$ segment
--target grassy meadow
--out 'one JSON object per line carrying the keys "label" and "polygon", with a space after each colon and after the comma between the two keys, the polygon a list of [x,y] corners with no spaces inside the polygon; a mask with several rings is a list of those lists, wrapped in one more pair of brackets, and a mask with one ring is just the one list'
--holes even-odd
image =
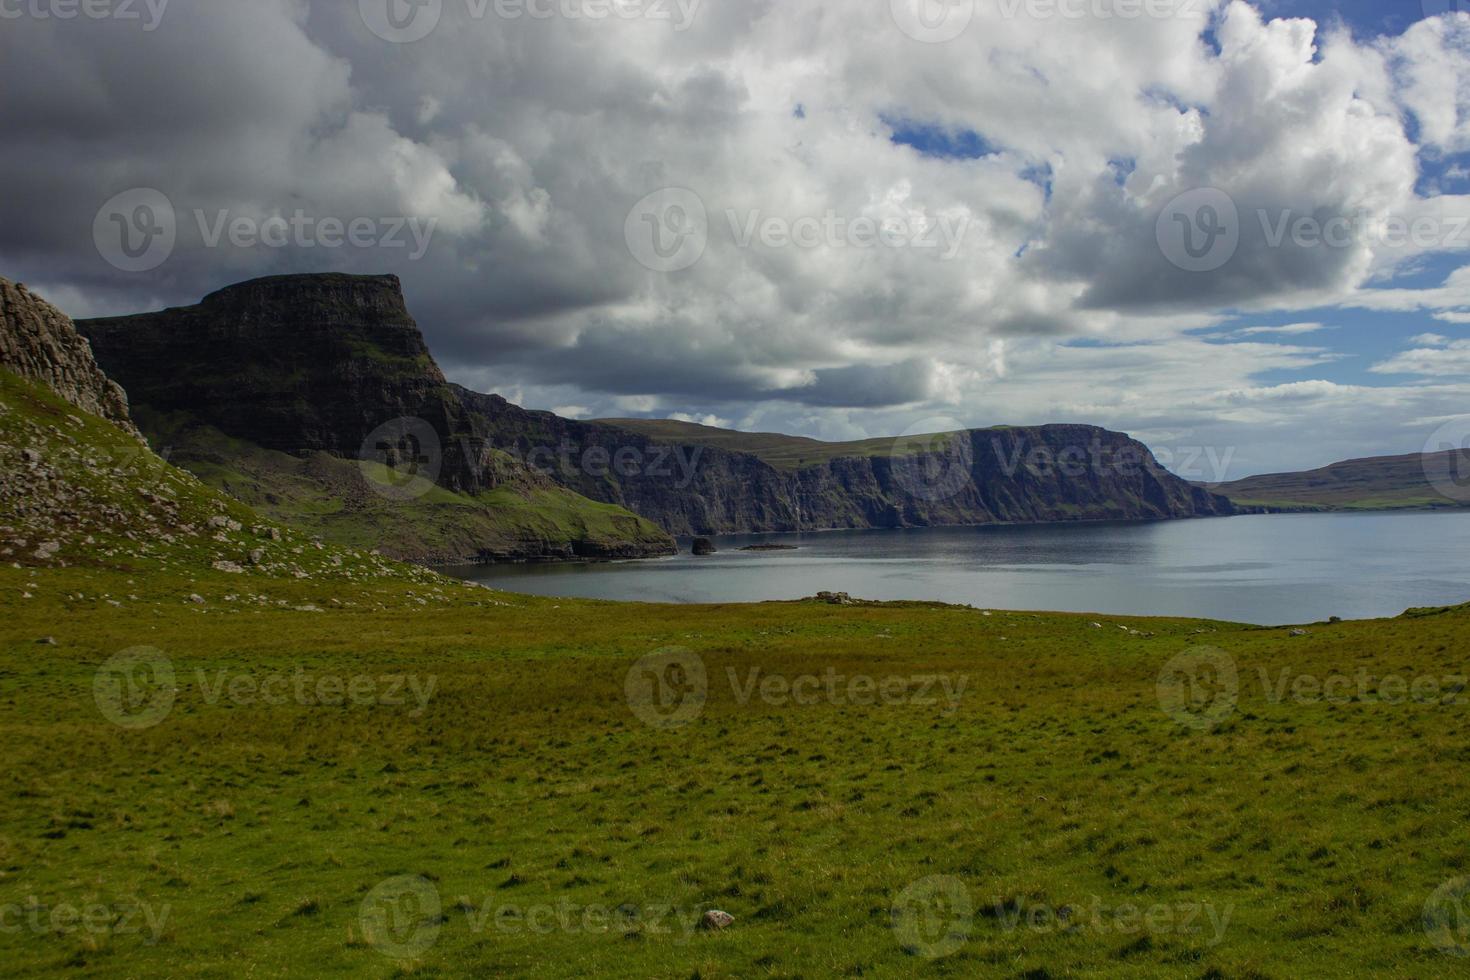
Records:
{"label": "grassy meadow", "polygon": [[[520,597],[452,583],[350,582],[9,566],[0,567],[0,786],[0,957],[6,976],[134,976],[1123,977],[1451,976],[1465,971],[1470,943],[1451,913],[1470,863],[1470,705],[1461,704],[1470,610],[1426,610],[1397,620],[1310,625],[1306,634],[1212,623],[1027,614],[918,604],[662,607]],[[723,931],[695,927],[709,908],[736,917]],[[1182,664],[1201,687],[1159,683]]]}
{"label": "grassy meadow", "polygon": [[[1393,620],[1268,629],[1209,622],[1024,613],[912,603],[659,606],[535,598],[485,590],[280,526],[150,453],[132,436],[0,371],[0,973],[8,977],[939,977],[1428,977],[1470,972],[1470,923],[1459,907],[1470,886],[1470,693],[1465,692],[1470,607],[1415,611]],[[735,917],[724,929],[699,928],[713,910]]]}

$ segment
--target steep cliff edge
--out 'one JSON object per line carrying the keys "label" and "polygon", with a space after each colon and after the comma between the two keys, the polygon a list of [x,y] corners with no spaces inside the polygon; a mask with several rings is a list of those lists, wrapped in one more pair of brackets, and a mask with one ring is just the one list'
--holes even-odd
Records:
{"label": "steep cliff edge", "polygon": [[[501,398],[446,383],[406,308],[396,277],[283,276],[241,284],[214,293],[195,307],[80,323],[103,365],[148,412],[149,426],[169,425],[179,461],[283,520],[306,521],[315,511],[363,498],[359,488],[302,461],[322,457],[385,462],[391,471],[426,462],[436,487],[467,496],[545,494],[550,486],[648,519],[636,525],[620,518],[593,535],[559,518],[539,523],[530,550],[550,546],[543,529],[568,537],[573,555],[611,556],[666,553],[669,540],[646,523],[680,535],[825,529],[1211,516],[1234,512],[1227,499],[1187,484],[1159,466],[1145,446],[1122,434],[1082,424],[1008,428],[841,444],[769,434],[761,436],[658,421],[580,422],[521,408]],[[206,430],[249,445],[232,449]],[[567,512],[569,497],[550,510]]]}
{"label": "steep cliff edge", "polygon": [[465,410],[435,363],[405,305],[397,277],[330,275],[272,277],[231,286],[209,295],[196,306],[78,322],[105,369],[127,389],[154,444],[170,447],[170,460],[274,517],[355,547],[378,547],[397,557],[438,563],[475,560],[645,557],[673,553],[673,540],[652,523],[619,508],[580,497],[524,465],[487,447],[481,420]]}
{"label": "steep cliff edge", "polygon": [[[496,444],[527,459],[540,452],[540,465],[555,479],[588,497],[618,503],[675,533],[687,535],[772,531],[1104,520],[1149,520],[1228,515],[1235,512],[1228,499],[1182,480],[1159,465],[1147,447],[1127,435],[1088,425],[1009,427],[848,443],[740,433],[661,421],[578,422],[519,408],[498,397],[456,389],[465,407],[486,418]],[[604,463],[621,455],[629,464],[622,469]]]}
{"label": "steep cliff edge", "polygon": [[23,378],[43,385],[74,406],[115,423],[134,435],[138,434],[130,416],[127,398],[122,388],[106,376],[97,364],[87,340],[79,334],[72,321],[52,305],[29,291],[26,286],[0,278],[0,365]]}

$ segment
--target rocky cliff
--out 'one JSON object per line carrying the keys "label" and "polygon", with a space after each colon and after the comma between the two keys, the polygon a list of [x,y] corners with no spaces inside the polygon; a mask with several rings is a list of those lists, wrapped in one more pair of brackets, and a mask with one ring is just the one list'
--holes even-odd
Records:
{"label": "rocky cliff", "polygon": [[[429,354],[394,276],[327,275],[269,277],[224,288],[191,307],[78,322],[104,368],[128,390],[156,437],[167,431],[175,461],[276,517],[308,526],[325,536],[360,546],[379,546],[400,557],[436,562],[482,559],[642,557],[673,553],[673,540],[651,523],[621,510],[578,497],[520,462],[488,448],[482,419],[467,411]],[[331,460],[360,461],[368,473],[333,465]]]}
{"label": "rocky cliff", "polygon": [[649,434],[636,425],[578,421],[520,408],[502,398],[446,384],[405,306],[396,277],[321,276],[274,277],[227,288],[186,309],[80,323],[104,367],[152,412],[184,412],[232,437],[295,456],[321,452],[348,459],[370,457],[386,445],[390,456],[404,443],[397,430],[384,437],[381,426],[405,417],[423,420],[433,436],[412,442],[414,453],[433,441],[438,485],[460,493],[482,494],[504,486],[509,471],[528,481],[538,476],[593,501],[625,508],[678,535],[745,532],[1110,519],[1158,519],[1230,514],[1230,502],[1163,471],[1146,448],[1123,434],[1083,425],[978,430],[941,437],[843,446],[796,439],[811,458],[794,461],[736,448],[744,435],[731,432],[716,440]]}
{"label": "rocky cliff", "polygon": [[28,380],[42,384],[76,407],[113,422],[137,436],[123,389],[108,378],[98,366],[88,342],[79,334],[72,321],[52,305],[29,291],[26,286],[0,278],[0,365]]}
{"label": "rocky cliff", "polygon": [[896,440],[890,445],[845,457],[841,446],[829,448],[832,458],[796,466],[772,464],[756,453],[654,437],[613,424],[580,422],[522,409],[501,398],[455,389],[466,408],[487,419],[490,439],[586,497],[618,503],[679,535],[830,529],[1104,520],[1146,520],[1228,515],[1234,511],[1228,500],[1174,476],[1158,464],[1147,447],[1124,434],[1086,425],[1055,425],[974,430],[920,440]]}

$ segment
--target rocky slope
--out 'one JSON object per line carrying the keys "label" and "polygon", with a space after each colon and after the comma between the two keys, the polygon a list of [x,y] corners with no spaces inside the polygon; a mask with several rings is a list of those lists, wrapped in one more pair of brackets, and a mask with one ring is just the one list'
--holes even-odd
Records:
{"label": "rocky slope", "polygon": [[213,293],[196,306],[78,323],[105,369],[129,391],[156,444],[169,443],[172,460],[269,513],[343,543],[381,547],[394,556],[432,562],[513,559],[642,557],[672,553],[674,541],[653,524],[625,511],[579,497],[486,444],[483,421],[466,410],[435,364],[406,308],[396,276],[280,276],[239,284]]}
{"label": "rocky slope", "polygon": [[[1235,512],[1228,500],[1166,472],[1142,444],[1122,434],[1083,424],[975,430],[934,437],[871,441],[851,447],[795,439],[810,459],[794,464],[785,450],[731,451],[732,438],[718,430],[694,443],[677,441],[666,428],[653,438],[634,425],[578,422],[516,407],[497,396],[458,390],[465,406],[488,420],[494,442],[525,458],[541,450],[540,460],[555,479],[589,497],[618,503],[675,533],[685,535],[772,531],[1098,520],[1144,520],[1227,515]],[[632,464],[618,473],[601,463],[620,454]]]}
{"label": "rocky slope", "polygon": [[[473,496],[544,479],[593,501],[624,508],[677,535],[767,531],[1105,519],[1163,519],[1232,513],[1228,500],[1175,478],[1156,464],[1146,448],[1125,435],[1083,425],[981,430],[939,437],[845,445],[708,430],[650,430],[637,423],[582,422],[522,409],[501,398],[446,384],[406,308],[396,278],[325,275],[268,278],[220,290],[195,307],[81,323],[102,364],[154,418],[181,415],[253,446],[302,458],[321,452],[342,459],[371,458],[385,443],[391,456],[402,443],[397,432],[385,440],[380,427],[399,417],[421,418],[433,435],[408,447],[430,458],[440,487]],[[234,465],[250,453],[216,448],[211,459],[180,458],[183,464],[203,473],[207,464]],[[659,553],[645,532],[635,530],[628,553]],[[258,478],[257,495],[274,493]],[[322,496],[342,496],[323,483]]]}
{"label": "rocky slope", "polygon": [[88,343],[77,331],[71,320],[49,303],[30,292],[26,286],[0,278],[0,365],[22,377],[45,386],[74,406],[113,422],[136,436],[124,390],[108,378],[98,366]]}

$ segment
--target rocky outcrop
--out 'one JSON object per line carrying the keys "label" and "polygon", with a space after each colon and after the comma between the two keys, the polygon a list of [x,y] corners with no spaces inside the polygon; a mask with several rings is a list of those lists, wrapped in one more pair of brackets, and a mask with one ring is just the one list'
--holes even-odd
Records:
{"label": "rocky outcrop", "polygon": [[0,365],[31,381],[43,384],[68,402],[83,410],[106,419],[137,435],[123,389],[104,374],[97,364],[87,340],[80,335],[70,318],[20,284],[0,278]]}
{"label": "rocky outcrop", "polygon": [[[504,485],[509,467],[538,474],[590,500],[618,505],[680,536],[821,529],[1181,518],[1232,513],[1229,500],[1177,478],[1159,466],[1147,448],[1123,434],[1081,424],[975,430],[892,452],[830,453],[798,466],[774,466],[753,452],[648,434],[612,423],[576,421],[515,406],[497,395],[477,393],[445,382],[405,306],[396,277],[284,276],[241,284],[210,295],[198,306],[139,316],[80,322],[104,367],[150,410],[188,412],[234,437],[297,455],[320,451],[347,458],[433,457],[440,486],[474,494]],[[421,420],[413,432],[381,430],[385,422],[406,417]]]}
{"label": "rocky outcrop", "polygon": [[592,499],[616,503],[655,522],[674,535],[691,536],[757,532],[1099,520],[1149,520],[1227,515],[1235,512],[1227,498],[1192,485],[1163,469],[1145,446],[1124,434],[1082,424],[973,430],[935,441],[928,451],[907,455],[843,456],[793,469],[773,467],[754,454],[711,446],[665,441],[607,423],[585,423],[520,408],[499,397],[455,387],[465,409],[484,418],[490,443],[536,466],[556,481]]}
{"label": "rocky outcrop", "polygon": [[206,296],[198,305],[130,316],[77,321],[77,328],[90,340],[99,362],[136,402],[162,412],[182,411],[206,420],[232,436],[287,453],[323,451],[348,458],[356,457],[366,437],[385,422],[403,416],[417,416],[447,427],[454,402],[407,309],[396,276],[275,276],[231,286]]}
{"label": "rocky outcrop", "polygon": [[[99,361],[151,418],[166,420],[181,415],[255,447],[304,458],[317,454],[382,464],[409,481],[420,474],[435,486],[479,499],[498,490],[557,507],[557,513],[539,521],[520,507],[512,537],[501,536],[481,549],[455,545],[461,558],[563,558],[640,557],[674,553],[674,540],[634,514],[593,514],[596,504],[571,500],[546,498],[541,491],[556,484],[522,462],[491,450],[484,419],[466,409],[435,363],[406,307],[397,277],[329,274],[273,277],[237,284],[208,295],[197,305],[137,315],[80,321],[77,328],[90,339]],[[420,551],[405,540],[397,551],[407,557],[443,559],[439,549]],[[423,493],[399,493],[389,480],[385,491],[405,498],[404,511],[423,501]],[[629,532],[609,537],[584,530],[592,525],[610,523]],[[188,456],[175,456],[180,465],[192,465]],[[218,453],[214,464],[235,462]]]}

